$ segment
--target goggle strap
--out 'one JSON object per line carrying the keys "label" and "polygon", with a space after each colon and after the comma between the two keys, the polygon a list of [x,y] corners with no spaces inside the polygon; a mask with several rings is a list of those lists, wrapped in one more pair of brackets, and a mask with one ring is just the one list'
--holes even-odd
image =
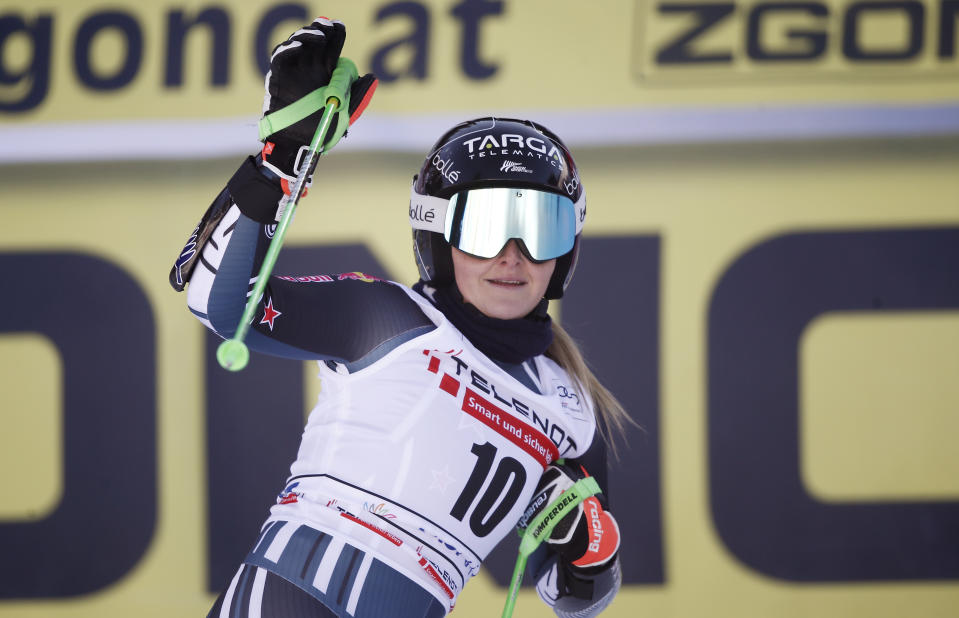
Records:
{"label": "goggle strap", "polygon": [[419,194],[413,189],[411,193],[409,215],[412,229],[424,230],[444,234],[445,230],[449,200],[427,195]]}
{"label": "goggle strap", "polygon": [[[445,234],[446,222],[449,200],[418,193],[415,188],[411,188],[409,215],[412,229],[423,230]],[[585,192],[581,192],[574,206],[576,236],[580,234],[584,226],[586,214],[586,205]]]}
{"label": "goggle strap", "polygon": [[577,236],[580,234],[584,226],[586,215],[586,204],[585,191],[581,191],[578,200],[574,203],[575,225],[575,232]]}

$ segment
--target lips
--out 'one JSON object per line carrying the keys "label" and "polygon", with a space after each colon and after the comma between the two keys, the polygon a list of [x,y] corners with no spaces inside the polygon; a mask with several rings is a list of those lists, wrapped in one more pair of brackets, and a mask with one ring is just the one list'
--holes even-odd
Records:
{"label": "lips", "polygon": [[487,281],[495,285],[510,287],[518,287],[526,284],[525,282],[517,280],[503,279],[488,279]]}

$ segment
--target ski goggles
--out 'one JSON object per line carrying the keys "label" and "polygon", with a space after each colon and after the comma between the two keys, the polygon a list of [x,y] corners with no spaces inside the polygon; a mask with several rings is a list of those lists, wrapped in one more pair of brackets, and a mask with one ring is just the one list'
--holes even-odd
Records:
{"label": "ski goggles", "polygon": [[450,245],[468,254],[485,259],[496,257],[510,240],[518,239],[525,254],[534,262],[541,262],[562,256],[571,251],[585,218],[585,197],[575,203],[568,197],[554,193],[530,189],[497,187],[468,190],[456,193],[449,200],[413,193],[410,204],[411,227],[441,233]]}

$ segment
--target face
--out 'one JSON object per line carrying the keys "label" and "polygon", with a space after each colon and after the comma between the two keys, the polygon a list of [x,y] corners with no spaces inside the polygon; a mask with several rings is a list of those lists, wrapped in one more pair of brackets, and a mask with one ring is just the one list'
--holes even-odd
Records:
{"label": "face", "polygon": [[452,258],[456,283],[465,301],[473,305],[487,316],[500,319],[513,319],[523,317],[533,310],[544,296],[555,267],[555,258],[541,263],[534,263],[528,260],[519,248],[515,240],[510,240],[497,257],[489,259],[476,258],[452,247]]}

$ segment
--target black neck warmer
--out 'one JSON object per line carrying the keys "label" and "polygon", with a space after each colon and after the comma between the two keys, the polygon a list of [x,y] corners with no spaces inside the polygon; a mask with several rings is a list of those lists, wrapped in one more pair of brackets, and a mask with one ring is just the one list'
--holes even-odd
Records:
{"label": "black neck warmer", "polygon": [[547,312],[548,301],[543,299],[531,313],[522,318],[506,320],[488,317],[471,304],[466,303],[455,284],[436,289],[419,280],[412,288],[432,302],[467,338],[475,347],[494,360],[514,364],[544,353],[552,341],[553,336],[551,319]]}

